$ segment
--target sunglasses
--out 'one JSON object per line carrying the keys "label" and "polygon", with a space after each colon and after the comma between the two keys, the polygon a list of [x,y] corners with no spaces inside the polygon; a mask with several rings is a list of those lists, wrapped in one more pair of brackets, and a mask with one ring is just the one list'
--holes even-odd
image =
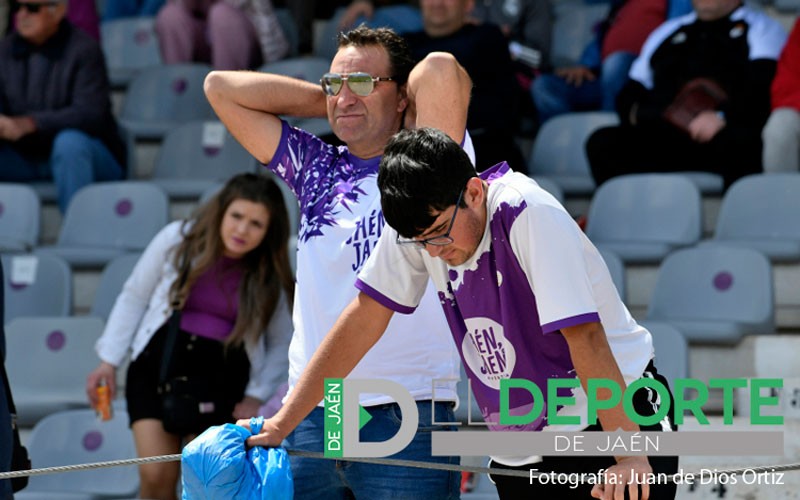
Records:
{"label": "sunglasses", "polygon": [[61,2],[53,1],[48,2],[24,3],[19,3],[19,2],[15,4],[16,10],[25,10],[30,13],[35,14],[40,12],[43,7],[52,7],[57,5]]}
{"label": "sunglasses", "polygon": [[324,74],[320,81],[324,93],[329,96],[337,96],[343,87],[344,82],[346,82],[351,92],[359,96],[367,96],[374,90],[376,82],[387,81],[392,81],[393,77],[374,77],[367,73],[361,72],[347,74],[329,73]]}

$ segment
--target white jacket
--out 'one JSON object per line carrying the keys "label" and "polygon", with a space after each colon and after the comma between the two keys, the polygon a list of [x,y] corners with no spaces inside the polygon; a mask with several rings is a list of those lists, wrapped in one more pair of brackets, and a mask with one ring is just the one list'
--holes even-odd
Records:
{"label": "white jacket", "polygon": [[[173,264],[174,251],[183,238],[181,230],[184,221],[176,221],[167,225],[157,234],[144,251],[125,284],[110,314],[103,334],[94,347],[102,361],[118,367],[129,353],[133,361],[140,355],[158,329],[168,321],[172,313],[169,301],[169,291],[172,284],[177,278],[177,271]],[[284,293],[281,297],[261,342],[246,341],[245,347],[251,365],[250,378],[245,394],[266,402],[278,387],[288,379],[288,348],[293,329],[290,310]]]}

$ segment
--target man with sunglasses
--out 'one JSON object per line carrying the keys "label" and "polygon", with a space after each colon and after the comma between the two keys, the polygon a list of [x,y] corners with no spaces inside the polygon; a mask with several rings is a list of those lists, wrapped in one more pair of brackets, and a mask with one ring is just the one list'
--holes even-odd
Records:
{"label": "man with sunglasses", "polygon": [[[320,86],[281,75],[246,72],[213,72],[206,78],[206,93],[214,109],[233,134],[267,168],[283,179],[297,196],[301,212],[298,240],[296,297],[294,303],[295,332],[290,347],[290,391],[343,308],[356,296],[355,278],[384,230],[377,185],[378,164],[387,141],[404,126],[432,126],[441,129],[459,143],[465,141],[465,124],[471,84],[468,76],[451,55],[437,52],[414,66],[404,41],[392,30],[360,27],[339,36],[339,48]],[[418,402],[419,426],[414,441],[395,457],[456,464],[458,457],[431,457],[430,430],[455,430],[455,426],[438,426],[432,422],[453,422],[454,379],[459,377],[458,357],[438,308],[438,300],[431,289],[418,313],[393,322],[387,335],[352,372],[352,378],[392,380],[404,386]],[[296,499],[458,499],[459,475],[454,472],[291,457]],[[401,418],[398,405],[382,394],[362,394],[360,401],[373,418],[361,429],[361,441],[384,441],[398,432]],[[323,445],[323,409],[319,405],[285,441],[288,448],[321,452]],[[346,145],[334,147],[278,118],[282,114],[305,117],[326,116],[335,135]]]}
{"label": "man with sunglasses", "polygon": [[0,181],[24,182],[53,179],[57,185],[59,209],[64,213],[73,194],[91,182],[122,179],[124,170],[125,148],[111,112],[110,87],[102,52],[97,42],[65,20],[67,2],[58,0],[36,1],[25,0],[16,4],[16,31],[0,41],[0,166]]}
{"label": "man with sunglasses", "polygon": [[[386,145],[378,177],[382,207],[388,227],[359,275],[355,286],[362,292],[343,312],[282,409],[247,443],[274,447],[322,395],[322,377],[343,377],[362,355],[381,342],[383,331],[395,312],[411,314],[418,305],[429,280],[433,282],[452,335],[459,349],[483,416],[491,431],[651,431],[674,432],[671,408],[659,422],[639,428],[623,411],[622,405],[598,411],[599,423],[587,423],[587,380],[609,379],[622,389],[641,377],[656,379],[668,389],[667,380],[655,370],[651,334],[635,322],[618,295],[602,257],[557,200],[524,174],[511,172],[505,161],[479,174],[459,146],[437,129],[402,130]],[[491,467],[598,478],[576,484],[532,480],[527,477],[492,476],[502,499],[622,499],[627,490],[632,498],[650,500],[675,498],[676,484],[646,484],[654,473],[677,473],[678,457],[659,456],[539,456],[532,450],[524,456],[492,457]],[[575,398],[558,409],[558,417],[577,420],[569,423],[549,421],[543,412],[526,423],[508,427],[499,423],[501,408],[500,379],[528,379],[545,393],[550,379],[572,379],[577,385],[557,394]],[[631,400],[639,416],[654,416],[663,402],[655,392],[646,387],[636,391]],[[529,415],[535,406],[532,395],[524,390],[511,390],[506,407],[511,415]],[[610,389],[600,389],[598,400],[609,399]]]}

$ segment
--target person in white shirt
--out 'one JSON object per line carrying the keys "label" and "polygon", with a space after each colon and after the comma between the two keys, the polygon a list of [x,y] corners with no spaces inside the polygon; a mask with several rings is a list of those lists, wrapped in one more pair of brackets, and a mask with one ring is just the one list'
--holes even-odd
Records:
{"label": "person in white shirt", "polygon": [[[297,288],[293,315],[295,331],[290,347],[290,392],[344,306],[357,295],[352,283],[380,237],[384,227],[377,184],[378,165],[386,142],[403,126],[435,126],[469,148],[465,126],[471,83],[466,73],[450,54],[435,53],[414,66],[404,40],[390,29],[361,27],[339,36],[339,50],[319,85],[280,75],[249,72],[211,72],[205,82],[207,97],[221,120],[248,151],[285,182],[297,196],[300,207],[297,264]],[[353,369],[352,378],[391,380],[403,385],[417,401],[421,424],[411,444],[398,454],[398,458],[456,463],[459,457],[432,457],[430,448],[431,422],[454,422],[452,401],[456,399],[455,383],[459,376],[458,357],[444,321],[437,310],[438,300],[432,288],[415,315],[395,319],[381,342]],[[297,499],[369,498],[440,499],[458,498],[459,475],[453,472],[358,463],[340,464],[334,461],[292,456],[291,461]],[[386,395],[363,393],[360,402],[373,418],[361,429],[362,441],[382,441],[397,432],[399,407]],[[310,451],[323,451],[323,408],[319,405],[286,440],[286,448]],[[279,114],[328,117],[332,130],[346,146],[335,147],[279,118]],[[444,381],[435,387],[436,403],[432,405],[434,380]],[[454,426],[436,426],[442,429],[456,430]]]}

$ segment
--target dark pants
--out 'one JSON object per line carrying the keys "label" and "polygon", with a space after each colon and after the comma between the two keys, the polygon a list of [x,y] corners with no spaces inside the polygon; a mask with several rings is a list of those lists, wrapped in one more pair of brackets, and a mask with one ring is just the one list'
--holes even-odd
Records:
{"label": "dark pants", "polygon": [[598,186],[610,178],[621,175],[635,173],[662,173],[684,171],[703,171],[718,174],[723,177],[726,188],[740,177],[762,171],[761,155],[762,149],[760,130],[739,128],[726,126],[708,143],[697,143],[684,133],[667,123],[648,126],[618,126],[599,129],[590,136],[586,144],[586,151],[594,179]]}
{"label": "dark pants", "polygon": [[[588,481],[580,483],[574,489],[572,484],[540,484],[536,478],[532,481],[527,478],[494,475],[490,478],[495,482],[500,498],[504,500],[527,500],[533,498],[566,500],[577,499],[590,499],[593,486]],[[513,467],[505,466],[492,460],[489,465],[494,468],[521,470],[527,472],[531,469],[537,469],[539,473],[570,474],[589,474],[596,477],[600,469],[607,469],[616,463],[613,456],[545,456],[541,462]],[[654,415],[656,406],[655,401],[656,393],[643,387],[634,393],[632,401],[637,413],[643,416]],[[670,477],[678,471],[678,456],[652,456],[648,458],[654,474],[663,473]],[[650,484],[650,500],[671,500],[675,498],[677,486],[670,482],[666,484]],[[669,389],[668,381],[658,373],[651,361],[645,371],[645,376],[651,376]],[[677,431],[677,427],[674,423],[674,405],[670,405],[668,416],[668,425],[673,431]],[[640,426],[641,431],[663,431],[662,422],[649,426]],[[585,428],[585,432],[597,432],[603,430],[599,424]],[[629,497],[626,489],[625,499]]]}

